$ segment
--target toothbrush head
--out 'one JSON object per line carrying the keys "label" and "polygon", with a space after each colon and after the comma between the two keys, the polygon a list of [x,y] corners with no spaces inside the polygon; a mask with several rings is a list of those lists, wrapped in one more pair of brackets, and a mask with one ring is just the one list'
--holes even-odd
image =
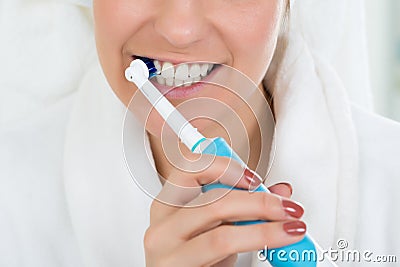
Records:
{"label": "toothbrush head", "polygon": [[135,59],[135,60],[131,62],[130,66],[125,70],[125,77],[128,81],[132,82],[139,88],[140,88],[147,82],[150,75],[149,76],[149,71],[147,66],[143,61],[139,59]]}
{"label": "toothbrush head", "polygon": [[149,75],[148,79],[149,79],[157,75],[157,70],[154,64],[153,60],[150,59],[145,57],[138,57],[138,59],[142,60],[146,65],[149,71]]}

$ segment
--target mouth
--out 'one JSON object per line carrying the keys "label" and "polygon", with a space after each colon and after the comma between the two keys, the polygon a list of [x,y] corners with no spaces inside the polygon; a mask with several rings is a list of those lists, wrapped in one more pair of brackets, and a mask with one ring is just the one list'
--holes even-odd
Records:
{"label": "mouth", "polygon": [[[166,97],[176,99],[186,98],[196,93],[201,90],[205,82],[209,79],[211,74],[215,71],[220,64],[216,64],[208,62],[193,62],[175,63],[150,58],[153,62],[157,70],[157,75],[150,80]],[[138,58],[138,56],[134,56],[133,59]]]}

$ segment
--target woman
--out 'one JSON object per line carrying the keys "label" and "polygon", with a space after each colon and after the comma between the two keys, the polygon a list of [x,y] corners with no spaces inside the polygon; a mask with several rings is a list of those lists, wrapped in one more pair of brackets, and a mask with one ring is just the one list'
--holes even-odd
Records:
{"label": "woman", "polygon": [[[363,62],[353,60],[351,66],[334,58],[341,52],[334,41],[344,37],[343,25],[349,17],[336,17],[337,23],[325,24],[321,31],[315,26],[318,21],[329,21],[328,10],[334,14],[345,14],[346,8],[357,10],[356,5],[348,8],[345,1],[292,3],[290,14],[291,23],[287,32],[282,27],[288,3],[282,0],[265,1],[118,1],[94,0],[94,16],[97,48],[99,57],[107,82],[103,78],[97,64],[86,74],[76,98],[65,141],[64,178],[68,208],[60,202],[60,210],[67,210],[62,225],[74,234],[66,236],[75,266],[160,266],[200,266],[214,264],[221,266],[236,266],[265,265],[249,252],[236,258],[237,253],[254,251],[264,246],[277,247],[295,242],[302,238],[307,224],[308,232],[325,248],[332,246],[340,239],[344,239],[355,249],[368,249],[379,254],[398,253],[390,250],[391,234],[399,217],[381,199],[394,204],[398,173],[395,168],[397,156],[399,125],[366,112],[350,102],[355,102],[367,107],[367,98],[357,90],[365,81],[353,79],[352,75],[343,71]],[[125,109],[119,100],[127,106],[135,89],[122,76],[133,56],[145,56],[169,62],[206,61],[224,63],[241,71],[260,87],[259,93],[268,90],[273,94],[276,123],[275,142],[277,151],[267,180],[268,184],[281,183],[270,188],[276,195],[233,191],[219,201],[199,208],[189,209],[168,206],[147,197],[132,181],[124,163],[120,145],[121,122]],[[152,115],[146,126],[150,143],[143,146],[143,125],[130,125],[129,131],[135,153],[130,160],[140,167],[143,176],[156,190],[163,190],[162,185],[152,171],[151,163],[143,155],[150,144],[158,171],[169,181],[180,183],[191,181],[190,186],[212,182],[228,164],[225,159],[217,158],[202,178],[172,169],[163,157],[156,118]],[[257,181],[257,175],[233,167],[235,175],[223,177],[225,183],[233,183],[241,176],[239,186],[248,187],[250,182]],[[240,219],[269,219],[272,223],[239,228],[224,223]],[[379,186],[388,188],[376,190],[375,182],[377,177],[386,181]],[[305,208],[305,216],[301,206],[290,200],[292,186],[294,199],[301,202]],[[119,99],[113,99],[108,83]],[[351,54],[342,60],[349,60],[358,54]],[[254,169],[258,166],[255,161],[248,164]],[[349,50],[354,43],[349,42],[344,45]],[[368,220],[372,208],[374,220]],[[347,94],[342,83],[351,91]],[[205,94],[216,93],[205,90]],[[286,40],[287,48],[282,50]],[[385,158],[376,155],[390,155]]]}
{"label": "woman", "polygon": [[[250,152],[260,146],[252,119],[227,91],[210,86],[204,86],[196,92],[190,86],[173,89],[179,79],[185,81],[197,64],[182,64],[169,72],[168,67],[173,64],[200,61],[225,64],[242,72],[258,85],[260,91],[265,90],[261,82],[270,64],[284,17],[289,7],[289,2],[285,1],[225,2],[221,1],[208,2],[204,1],[170,2],[131,2],[129,9],[126,2],[94,1],[94,12],[97,45],[100,60],[109,83],[120,99],[127,105],[135,92],[121,74],[129,64],[133,57],[144,56],[159,62],[162,72],[158,84],[169,87],[166,95],[176,106],[191,98],[206,97],[221,101],[233,108],[233,112],[244,121],[247,116],[245,128],[250,142]],[[151,222],[145,238],[146,262],[147,266],[158,266],[162,264],[169,266],[182,266],[189,264],[196,266],[210,265],[218,262],[223,265],[232,265],[236,259],[236,253],[254,251],[265,246],[268,239],[268,247],[280,247],[303,239],[306,227],[300,219],[304,208],[292,201],[268,194],[235,191],[228,194],[219,201],[193,209],[173,208],[154,199],[151,211]],[[234,186],[237,178],[241,176],[241,169],[239,164],[226,170],[229,160],[225,158],[216,158],[212,164],[202,172],[181,171],[166,158],[161,135],[160,119],[152,112],[146,122],[146,129],[149,133],[150,143],[158,172],[170,183],[175,183],[181,186],[193,186],[210,183],[216,179]],[[261,219],[275,221],[270,223],[243,227],[236,227],[224,225],[214,226],[232,221],[236,218],[241,220],[250,219]],[[214,125],[209,127],[210,121],[193,122],[206,136],[218,136],[222,132]],[[211,201],[216,192],[210,192],[185,200],[184,204]],[[247,169],[239,185],[246,187],[251,184],[245,181],[259,180],[254,182],[259,184],[262,180]],[[222,72],[211,64],[206,64],[209,70],[202,80]],[[283,187],[277,191],[282,191],[286,196],[290,196],[290,188]],[[183,194],[178,191],[166,193],[177,197]],[[255,166],[254,161],[254,156],[248,161],[249,166]],[[249,101],[248,105],[252,107],[258,104]],[[247,143],[246,138],[241,137],[241,143]],[[169,75],[172,80],[168,86]],[[170,201],[172,197],[164,196]],[[191,104],[191,109],[197,108]]]}

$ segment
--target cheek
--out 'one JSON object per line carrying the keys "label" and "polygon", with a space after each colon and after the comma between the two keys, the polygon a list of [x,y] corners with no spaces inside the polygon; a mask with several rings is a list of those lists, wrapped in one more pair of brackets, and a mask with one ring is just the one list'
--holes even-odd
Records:
{"label": "cheek", "polygon": [[133,33],[139,28],[144,15],[138,15],[138,9],[133,8],[131,1],[125,0],[115,0],[111,1],[105,0],[94,0],[95,33],[98,56],[103,70],[108,82],[113,90],[126,106],[128,104],[133,94],[137,89],[133,84],[126,81],[124,77],[125,66],[129,65],[129,58],[124,55],[124,45]]}
{"label": "cheek", "polygon": [[137,29],[146,19],[147,15],[145,9],[151,8],[141,3],[143,1],[119,0],[115,0],[111,1],[107,0],[95,0],[93,5],[96,35],[96,37],[100,37],[99,41],[111,45],[115,45],[122,46]]}
{"label": "cheek", "polygon": [[252,79],[256,84],[260,84],[268,68],[274,53],[280,28],[279,26],[282,7],[280,1],[262,1],[265,3],[250,6],[244,11],[240,13],[233,13],[228,16],[230,22],[225,24],[225,38],[233,57],[233,66],[242,71]]}
{"label": "cheek", "polygon": [[95,30],[96,42],[99,54],[100,60],[106,63],[104,67],[106,67],[109,65],[108,61],[114,59],[120,58],[120,54],[116,58],[116,55],[119,51],[119,47],[121,47],[124,41],[124,27],[120,27],[124,24],[124,13],[117,16],[115,11],[119,9],[119,3],[122,2],[117,0],[111,1],[99,0],[94,2],[94,8]]}
{"label": "cheek", "polygon": [[[145,0],[135,0],[134,3],[130,0],[95,0],[93,6],[94,10],[95,28],[96,43],[98,55],[104,73],[111,87],[118,97],[146,127],[149,132],[157,137],[161,135],[161,126],[164,122],[157,112],[153,111],[149,113],[149,105],[147,100],[141,98],[133,97],[138,89],[135,85],[129,82],[124,78],[125,66],[129,65],[130,59],[129,55],[124,54],[125,45],[132,36],[136,34],[136,36],[138,31],[151,15],[145,14],[144,10],[151,10],[155,9],[148,6],[151,1]],[[144,107],[138,109],[136,107]]]}

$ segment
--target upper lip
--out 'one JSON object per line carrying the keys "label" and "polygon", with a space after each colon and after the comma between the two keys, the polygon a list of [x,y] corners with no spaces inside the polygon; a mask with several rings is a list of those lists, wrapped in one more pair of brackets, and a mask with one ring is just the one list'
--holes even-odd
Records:
{"label": "upper lip", "polygon": [[174,59],[165,57],[161,57],[157,56],[157,57],[148,56],[136,55],[132,55],[132,58],[143,57],[149,58],[155,60],[157,60],[161,62],[167,62],[171,63],[175,65],[183,63],[196,62],[200,62],[216,64],[220,64],[222,63],[218,63],[213,60],[209,60],[201,59],[203,60],[195,59],[191,59],[185,58],[187,59],[176,57]]}

